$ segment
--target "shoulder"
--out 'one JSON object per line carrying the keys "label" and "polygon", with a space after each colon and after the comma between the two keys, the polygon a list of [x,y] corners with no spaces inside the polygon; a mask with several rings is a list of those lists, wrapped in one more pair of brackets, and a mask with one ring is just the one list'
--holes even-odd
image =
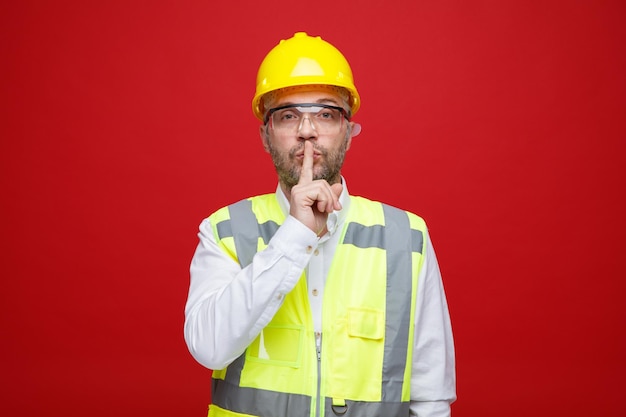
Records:
{"label": "shoulder", "polygon": [[352,207],[360,212],[379,212],[382,210],[386,217],[391,219],[408,217],[411,227],[415,229],[423,230],[427,229],[425,220],[420,216],[412,212],[389,204],[359,196],[351,196],[351,203]]}
{"label": "shoulder", "polygon": [[210,214],[209,218],[217,216],[222,216],[227,213],[231,210],[237,208],[241,208],[249,207],[251,210],[253,205],[266,206],[270,206],[277,203],[276,193],[268,193],[259,195],[248,197],[232,203],[226,206],[220,208]]}

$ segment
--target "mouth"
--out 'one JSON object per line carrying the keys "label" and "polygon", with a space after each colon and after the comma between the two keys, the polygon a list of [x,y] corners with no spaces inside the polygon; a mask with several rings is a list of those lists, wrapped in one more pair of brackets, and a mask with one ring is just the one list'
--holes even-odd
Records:
{"label": "mouth", "polygon": [[[302,152],[298,152],[293,156],[298,160],[302,160],[304,157],[304,153],[303,151]],[[313,155],[314,160],[319,159],[322,155],[322,153],[317,151],[315,151]]]}

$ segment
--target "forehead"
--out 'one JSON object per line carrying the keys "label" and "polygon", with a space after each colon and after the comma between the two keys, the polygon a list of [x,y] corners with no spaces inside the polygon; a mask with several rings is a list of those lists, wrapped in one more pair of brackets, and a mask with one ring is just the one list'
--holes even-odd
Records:
{"label": "forehead", "polygon": [[277,107],[281,105],[299,103],[321,103],[341,105],[342,99],[340,95],[335,90],[321,86],[296,89],[287,89],[276,93],[273,102],[273,107]]}

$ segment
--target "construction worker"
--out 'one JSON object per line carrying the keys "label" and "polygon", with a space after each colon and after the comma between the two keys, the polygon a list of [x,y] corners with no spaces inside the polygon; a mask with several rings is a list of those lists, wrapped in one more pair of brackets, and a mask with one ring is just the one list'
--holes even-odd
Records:
{"label": "construction worker", "polygon": [[279,178],[275,193],[248,198],[216,211],[200,224],[199,243],[191,264],[191,281],[185,312],[185,338],[191,354],[199,363],[212,370],[212,398],[208,416],[309,417],[322,416],[448,416],[455,397],[455,371],[453,341],[447,304],[437,262],[424,220],[409,212],[350,194],[340,171],[347,151],[361,128],[353,119],[361,104],[348,61],[335,47],[320,38],[300,32],[271,49],[259,68],[252,110],[261,123],[259,131],[264,149],[270,154]]}

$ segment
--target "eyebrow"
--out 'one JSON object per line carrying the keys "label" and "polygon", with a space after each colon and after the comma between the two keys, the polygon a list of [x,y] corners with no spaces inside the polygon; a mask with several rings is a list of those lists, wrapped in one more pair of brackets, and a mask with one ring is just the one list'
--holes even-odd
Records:
{"label": "eyebrow", "polygon": [[[334,99],[328,98],[322,98],[315,101],[311,101],[307,103],[329,104],[341,107],[341,103]],[[296,104],[300,104],[300,102],[287,101],[287,102],[282,103],[276,107],[279,107]]]}

